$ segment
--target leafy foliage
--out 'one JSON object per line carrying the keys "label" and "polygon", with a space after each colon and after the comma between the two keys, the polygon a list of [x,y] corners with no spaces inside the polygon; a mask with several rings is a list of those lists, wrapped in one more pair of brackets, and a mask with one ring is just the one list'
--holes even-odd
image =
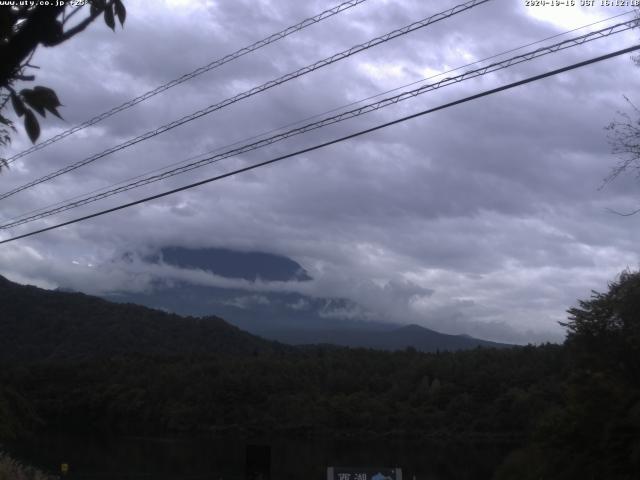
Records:
{"label": "leafy foliage", "polygon": [[[75,23],[70,21],[78,12],[85,11],[83,4],[76,6],[66,5],[70,2],[57,2],[62,5],[40,5],[36,2],[17,2],[11,6],[0,6],[0,112],[4,109],[9,100],[16,115],[24,120],[24,127],[31,141],[35,144],[40,134],[40,125],[34,111],[42,117],[46,116],[47,111],[61,119],[57,109],[61,104],[53,89],[41,86],[21,89],[18,93],[15,88],[16,82],[29,82],[34,80],[35,76],[26,72],[36,67],[29,63],[38,46],[52,47],[63,43],[81,32],[98,17],[102,15],[107,26],[115,31],[115,17],[123,27],[126,17],[126,9],[121,0],[88,0],[88,14],[81,20]],[[15,131],[14,125],[4,114],[0,114],[0,147],[11,142],[11,131]]]}
{"label": "leafy foliage", "polygon": [[543,415],[530,445],[521,453],[519,459],[512,459],[512,464],[524,471],[523,459],[540,456],[546,460],[536,468],[540,476],[523,478],[553,478],[562,479],[585,478],[634,479],[640,468],[640,386],[638,369],[640,362],[640,272],[625,271],[611,285],[606,293],[593,292],[589,300],[579,301],[579,306],[569,309],[569,320],[564,324],[570,331],[565,345],[568,361],[568,375],[562,386],[562,403]]}
{"label": "leafy foliage", "polygon": [[568,342],[580,356],[581,366],[587,366],[591,368],[605,369],[629,382],[640,383],[640,272],[624,271],[617,280],[609,284],[609,291],[605,293],[593,292],[591,299],[579,302],[579,306],[569,309],[569,320],[565,325],[569,332]]}

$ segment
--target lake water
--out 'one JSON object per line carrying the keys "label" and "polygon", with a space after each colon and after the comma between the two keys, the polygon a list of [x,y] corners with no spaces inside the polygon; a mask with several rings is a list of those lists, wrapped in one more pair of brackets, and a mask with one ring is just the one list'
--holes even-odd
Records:
{"label": "lake water", "polygon": [[31,440],[3,446],[7,451],[24,462],[54,473],[59,471],[61,462],[69,464],[68,480],[158,480],[205,479],[244,480],[247,445],[269,445],[271,450],[271,479],[276,480],[325,480],[327,466],[388,467],[402,467],[404,480],[431,480],[488,480],[512,447],[506,443],[496,444],[485,442],[387,441],[383,440],[365,441],[338,439],[259,438],[247,439],[231,436],[222,439],[109,437],[95,438],[86,436],[46,435]]}

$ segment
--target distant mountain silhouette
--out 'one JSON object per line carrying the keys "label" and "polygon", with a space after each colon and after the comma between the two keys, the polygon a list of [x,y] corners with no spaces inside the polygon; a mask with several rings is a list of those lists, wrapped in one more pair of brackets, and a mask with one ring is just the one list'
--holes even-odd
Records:
{"label": "distant mountain silhouette", "polygon": [[[457,350],[486,346],[497,347],[506,345],[478,339],[465,335],[451,335],[443,334],[415,325],[401,327],[374,317],[353,301],[345,298],[318,298],[290,292],[255,291],[196,285],[184,281],[165,284],[160,279],[150,292],[113,292],[105,297],[113,301],[134,303],[183,315],[200,316],[215,315],[242,329],[265,338],[295,345],[313,344],[318,343],[390,350],[403,349],[410,346],[422,351]],[[228,249],[188,249],[180,247],[165,247],[144,259],[151,263],[164,263],[183,268],[205,270],[220,276],[254,281],[258,279],[292,282],[307,281],[312,279],[301,265],[288,257],[260,252],[240,252]]]}
{"label": "distant mountain silhouette", "polygon": [[252,335],[213,316],[203,318],[183,317],[136,305],[113,303],[99,298],[78,293],[45,290],[36,287],[19,285],[0,276],[0,361],[17,361],[92,358],[134,353],[168,355],[201,354],[250,354],[291,348]]}
{"label": "distant mountain silhouette", "polygon": [[[422,351],[455,350],[474,348],[478,346],[496,347],[508,345],[477,339],[467,335],[447,335],[417,325],[401,326],[392,323],[327,317],[324,312],[352,306],[347,299],[318,299],[290,293],[250,293],[242,290],[190,285],[185,283],[176,283],[168,287],[160,287],[149,293],[122,293],[107,297],[115,301],[141,304],[185,315],[205,315],[215,313],[237,327],[264,338],[293,345],[322,344],[390,350],[403,349],[410,346]],[[304,304],[304,309],[295,310],[290,306]],[[245,298],[247,303],[240,303]]]}
{"label": "distant mountain silhouette", "polygon": [[[245,332],[215,316],[198,318],[181,316],[132,304],[113,303],[99,298],[83,294],[49,290],[16,284],[0,276],[0,361],[16,361],[93,358],[135,353],[166,355],[205,354],[253,354],[261,352],[285,351],[292,348],[269,340],[275,340],[296,345],[322,344],[390,350],[403,349],[410,346],[423,351],[472,349],[478,346],[496,347],[507,346],[462,335],[444,335],[416,325],[400,327],[389,324],[328,319],[328,328],[294,328],[278,322],[274,328],[264,328],[261,334],[270,341]],[[263,325],[269,325],[269,318],[265,318]]]}
{"label": "distant mountain silhouette", "polygon": [[392,327],[388,324],[383,324],[384,329],[350,328],[349,325],[339,329],[315,330],[285,329],[262,332],[263,337],[294,345],[317,344],[324,344],[385,350],[399,350],[411,347],[424,352],[467,350],[479,347],[489,347],[502,348],[511,347],[511,345],[477,339],[467,335],[450,335],[441,333],[416,325],[411,325],[399,327]]}
{"label": "distant mountain silhouette", "polygon": [[341,328],[347,325],[354,328],[360,326],[387,330],[396,326],[341,318],[335,312],[348,311],[358,307],[355,303],[346,299],[334,298],[315,298],[296,293],[286,292],[251,291],[198,285],[174,281],[167,285],[157,282],[152,291],[144,292],[132,292],[118,291],[103,296],[110,301],[138,304],[182,315],[199,316],[215,315],[221,317],[240,328],[259,335],[278,329],[303,329],[322,330],[334,328]]}

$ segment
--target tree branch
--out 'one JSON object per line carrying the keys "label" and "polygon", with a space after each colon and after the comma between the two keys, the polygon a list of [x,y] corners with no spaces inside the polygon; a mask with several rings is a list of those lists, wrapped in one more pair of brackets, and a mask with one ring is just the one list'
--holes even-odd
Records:
{"label": "tree branch", "polygon": [[69,15],[66,15],[63,21],[63,25],[73,17],[76,13],[82,9],[84,5],[79,5],[81,6],[77,6]]}
{"label": "tree branch", "polygon": [[47,6],[34,8],[25,19],[18,32],[13,35],[5,45],[0,46],[0,85],[4,85],[13,77],[25,60],[37,47],[45,38],[49,26],[56,21],[57,16],[63,11],[64,6]]}
{"label": "tree branch", "polygon": [[72,28],[63,33],[63,34],[57,42],[52,45],[53,46],[57,45],[66,41],[84,30],[99,16],[108,8],[110,8],[113,4],[113,0],[110,0],[105,6],[105,8],[98,10],[92,14],[91,14],[81,22]]}

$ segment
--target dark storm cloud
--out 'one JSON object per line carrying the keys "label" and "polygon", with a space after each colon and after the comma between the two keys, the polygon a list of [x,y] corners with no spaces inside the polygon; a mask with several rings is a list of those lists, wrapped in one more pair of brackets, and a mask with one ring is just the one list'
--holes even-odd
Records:
{"label": "dark storm cloud", "polygon": [[[564,311],[593,288],[600,289],[622,268],[638,266],[638,216],[624,219],[606,212],[606,208],[630,209],[640,203],[638,183],[625,177],[598,191],[614,162],[603,127],[616,116],[639,73],[626,56],[463,105],[269,167],[122,212],[2,247],[0,251],[0,272],[20,281],[100,292],[121,288],[146,290],[154,277],[179,279],[205,285],[230,286],[227,280],[199,271],[182,271],[119,261],[123,252],[143,252],[169,245],[259,250],[290,256],[303,265],[315,280],[294,287],[304,295],[345,297],[389,320],[418,323],[444,331],[519,342],[559,339]],[[4,218],[104,186],[286,124],[575,27],[576,18],[587,23],[622,12],[615,8],[552,15],[528,11],[520,1],[496,1],[373,49],[215,113],[2,202]],[[43,122],[44,138],[334,4],[330,2],[244,2],[131,2],[126,28],[114,34],[99,23],[65,46],[37,53],[38,82],[55,88],[64,104],[65,123],[54,119]],[[431,2],[371,0],[336,17],[186,83],[20,161],[0,179],[4,191],[280,75],[436,12]],[[431,93],[378,113],[283,142],[267,149],[200,170],[55,218],[61,220],[150,194],[324,140],[631,44],[637,36],[631,33],[596,42]],[[233,285],[247,290],[247,299],[260,299],[262,292],[294,289],[290,284]],[[16,137],[12,153],[28,147],[24,135]],[[456,4],[438,1],[438,12]]]}

